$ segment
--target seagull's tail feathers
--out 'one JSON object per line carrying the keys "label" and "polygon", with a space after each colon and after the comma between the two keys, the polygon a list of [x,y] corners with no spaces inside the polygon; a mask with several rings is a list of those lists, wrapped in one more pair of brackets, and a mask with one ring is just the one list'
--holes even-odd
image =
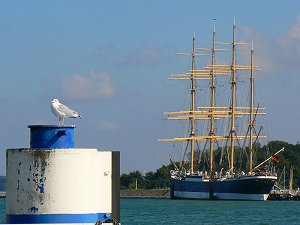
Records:
{"label": "seagull's tail feathers", "polygon": [[70,117],[73,118],[82,118],[77,112],[73,112],[75,113]]}

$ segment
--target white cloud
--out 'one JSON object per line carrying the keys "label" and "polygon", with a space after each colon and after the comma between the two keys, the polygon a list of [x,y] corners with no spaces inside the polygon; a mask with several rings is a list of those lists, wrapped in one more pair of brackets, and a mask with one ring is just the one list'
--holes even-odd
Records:
{"label": "white cloud", "polygon": [[69,79],[65,79],[62,84],[61,88],[64,95],[69,98],[73,99],[82,100],[92,99],[97,98],[110,97],[114,96],[115,92],[111,80],[111,76],[109,73],[101,72],[96,72],[92,71],[89,75],[81,75],[79,74],[75,75]]}
{"label": "white cloud", "polygon": [[98,127],[100,130],[112,132],[118,130],[119,128],[120,127],[116,124],[111,122],[102,121],[98,126]]}
{"label": "white cloud", "polygon": [[300,57],[300,16],[298,16],[296,22],[285,31],[281,34],[274,36],[269,35],[263,32],[257,31],[249,27],[243,27],[242,31],[248,40],[254,40],[255,59],[255,63],[259,66],[265,71],[279,73],[283,73],[288,74],[285,72],[298,70],[300,69],[300,65],[299,61]]}

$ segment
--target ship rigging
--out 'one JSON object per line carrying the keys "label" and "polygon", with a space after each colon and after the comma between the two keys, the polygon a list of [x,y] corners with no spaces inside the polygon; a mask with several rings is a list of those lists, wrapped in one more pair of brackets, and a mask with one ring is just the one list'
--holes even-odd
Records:
{"label": "ship rigging", "polygon": [[[265,200],[276,180],[276,175],[268,171],[263,178],[257,172],[259,167],[270,159],[265,160],[262,164],[254,167],[253,157],[254,147],[257,143],[257,139],[266,138],[266,136],[261,134],[261,127],[258,133],[255,127],[258,116],[266,114],[265,109],[259,106],[255,106],[254,89],[254,71],[259,70],[254,64],[254,50],[253,43],[236,42],[236,25],[234,21],[232,32],[232,42],[216,42],[216,31],[214,22],[211,48],[196,48],[195,35],[192,40],[192,49],[191,53],[179,53],[179,55],[191,56],[191,70],[183,74],[172,74],[170,80],[184,80],[190,82],[190,107],[186,110],[167,112],[165,114],[168,120],[187,120],[189,123],[189,129],[188,136],[172,138],[160,139],[160,141],[172,142],[183,141],[187,143],[186,150],[189,146],[190,152],[190,157],[189,170],[183,172],[183,165],[179,165],[171,174],[173,180],[172,187],[172,193],[173,197],[186,198],[200,198],[209,199],[213,198],[224,199],[234,199]],[[250,96],[247,106],[241,105],[237,100],[238,72],[243,71],[249,74],[249,80]],[[198,146],[198,142],[209,142],[209,171],[204,171],[195,170],[195,153]],[[241,140],[248,141],[248,157],[247,174],[243,171],[237,171],[235,163],[236,149],[241,149]],[[220,142],[225,142],[221,156],[225,148],[228,152],[228,162],[226,174],[222,174],[223,167],[218,174],[214,161],[215,145],[220,149]],[[229,103],[220,105],[216,98],[216,83],[220,77],[229,83]],[[209,82],[209,101],[207,105],[196,106],[199,102],[196,98],[197,82]],[[250,65],[241,65],[237,63],[237,45],[251,46],[250,55]],[[196,69],[196,56],[206,56],[209,54],[200,54],[196,52],[197,50],[210,52],[210,63],[201,69]],[[231,52],[231,63],[217,63],[216,52]],[[237,132],[237,119],[243,118],[247,115],[247,128],[242,132]],[[217,120],[226,120],[229,122],[227,132],[221,133],[217,125]],[[208,133],[204,134],[203,121],[207,121],[209,125]],[[202,135],[196,128],[196,122],[202,121]],[[248,190],[249,186],[254,185],[253,190]],[[275,155],[284,150],[280,149]]]}

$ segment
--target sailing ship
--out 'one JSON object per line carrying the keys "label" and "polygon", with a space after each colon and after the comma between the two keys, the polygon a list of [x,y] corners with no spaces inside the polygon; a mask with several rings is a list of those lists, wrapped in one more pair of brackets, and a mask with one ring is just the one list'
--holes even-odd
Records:
{"label": "sailing ship", "polygon": [[[171,198],[190,199],[251,200],[267,200],[269,194],[277,179],[276,171],[262,166],[271,159],[278,159],[276,155],[285,149],[281,149],[256,166],[254,166],[253,155],[257,140],[267,137],[260,134],[261,128],[258,132],[255,127],[259,116],[266,114],[265,109],[260,107],[255,101],[254,88],[254,71],[258,70],[258,66],[254,66],[254,52],[253,43],[236,42],[236,26],[234,21],[231,42],[217,42],[215,24],[213,29],[212,44],[211,48],[196,48],[195,39],[195,34],[193,37],[192,48],[192,53],[179,53],[179,55],[188,55],[192,58],[191,69],[189,72],[182,74],[172,74],[170,79],[175,80],[184,80],[189,82],[189,96],[190,106],[188,109],[174,112],[166,112],[166,120],[184,120],[188,122],[188,133],[185,137],[169,138],[161,139],[158,141],[177,142],[184,142],[185,146],[185,151],[190,149],[188,164],[180,161],[179,165],[171,160],[175,169],[170,171],[171,179]],[[247,105],[241,105],[238,96],[238,84],[242,78],[238,74],[243,71],[247,76],[248,84],[250,96],[247,100]],[[249,56],[251,62],[246,65],[238,64],[237,55],[237,45],[247,45],[251,48]],[[227,102],[226,104],[218,102],[217,87],[219,79],[229,84]],[[200,82],[208,84],[209,100],[204,106],[203,95],[200,100],[196,99],[197,86]],[[237,150],[238,152],[246,151],[248,162],[243,171],[238,169],[235,163],[236,155]],[[205,55],[210,56],[208,65],[204,66],[200,69],[196,69],[196,56],[203,56]],[[217,52],[229,52],[230,63],[217,63]],[[208,152],[209,158],[207,165],[207,169],[196,164],[196,153],[198,156],[198,162],[202,162],[200,155],[204,152]],[[221,154],[220,165],[216,165],[214,153],[218,150]],[[238,124],[238,120],[247,119],[243,129]],[[210,54],[200,54],[196,52],[198,50],[208,50]],[[227,151],[227,163],[221,161],[225,154]],[[199,143],[205,143],[203,150],[199,150]],[[225,127],[225,131],[221,131],[220,127]],[[224,121],[227,121],[228,126],[224,126]],[[227,168],[219,167],[226,164]],[[200,127],[197,127],[197,123],[200,123]],[[243,147],[240,142],[244,142]],[[189,155],[185,152],[184,156]],[[205,147],[209,144],[209,148]],[[223,147],[219,146],[223,143]]]}

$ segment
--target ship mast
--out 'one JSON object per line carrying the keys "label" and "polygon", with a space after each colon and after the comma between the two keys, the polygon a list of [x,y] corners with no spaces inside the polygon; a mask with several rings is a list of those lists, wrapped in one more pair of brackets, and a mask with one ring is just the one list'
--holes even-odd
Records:
{"label": "ship mast", "polygon": [[231,111],[231,126],[230,133],[231,153],[230,170],[233,174],[234,164],[234,144],[235,136],[234,138],[235,132],[235,117],[236,97],[236,51],[235,46],[236,48],[235,37],[235,29],[236,27],[235,22],[234,20],[233,29],[232,49],[232,56],[231,75],[231,103],[230,107]]}
{"label": "ship mast", "polygon": [[[194,161],[195,147],[195,143],[197,140],[195,138],[196,129],[195,128],[195,123],[196,119],[202,119],[196,117],[196,79],[209,79],[207,78],[201,78],[197,77],[202,75],[196,71],[196,56],[203,56],[207,54],[197,54],[196,51],[195,33],[194,33],[192,41],[192,52],[190,53],[178,53],[178,55],[186,55],[191,56],[192,60],[192,63],[190,73],[185,74],[177,74],[180,76],[184,76],[184,78],[174,78],[172,79],[179,80],[185,80],[190,79],[191,82],[190,87],[191,105],[190,103],[189,115],[187,118],[190,122],[190,130],[189,139],[187,140],[190,145],[190,152],[191,156],[190,163],[190,171],[192,175],[194,172]],[[190,78],[185,77],[190,75]],[[177,119],[175,118],[169,118],[172,119]]]}
{"label": "ship mast", "polygon": [[[215,28],[215,21],[214,19],[213,37],[212,48],[211,53],[212,51],[211,60],[211,65],[212,65],[210,73],[211,73],[211,87],[210,85],[211,93],[211,105],[210,113],[211,111],[210,120],[210,130],[209,134],[210,136],[214,136],[215,134],[214,130],[215,130],[214,112],[215,102],[215,73],[214,69],[215,61],[215,41],[216,43],[215,36],[216,35]],[[213,157],[214,143],[214,139],[211,138],[210,141],[210,176],[212,179],[213,171]]]}
{"label": "ship mast", "polygon": [[250,104],[249,129],[250,136],[249,145],[249,171],[251,171],[253,166],[253,132],[254,122],[253,118],[254,104],[254,76],[253,61],[254,53],[253,44],[252,42],[251,51],[251,59],[250,79]]}
{"label": "ship mast", "polygon": [[[208,119],[207,115],[201,116],[196,109],[196,80],[211,80],[209,71],[205,70],[196,70],[196,56],[205,56],[208,54],[200,54],[196,53],[195,33],[194,35],[192,43],[192,53],[176,53],[179,55],[187,56],[191,56],[192,60],[191,70],[187,73],[181,74],[171,74],[172,78],[168,78],[171,80],[190,80],[190,107],[188,110],[173,112],[165,112],[165,115],[168,115],[167,120],[188,120],[190,125],[189,133],[189,137],[171,138],[159,139],[159,141],[187,141],[187,148],[190,144],[190,173],[193,174],[194,172],[194,159],[195,147],[196,141],[209,139],[209,136],[202,137],[196,136],[196,131],[195,124],[196,120],[204,120]],[[171,115],[178,115],[173,117],[168,117]]]}
{"label": "ship mast", "polygon": [[[195,79],[194,70],[195,72],[195,34],[193,35],[192,50],[192,65],[191,82],[191,86],[190,90],[191,94],[191,103],[190,114],[191,116],[190,123],[191,121],[190,137],[194,137],[195,135],[195,94],[196,90]],[[191,156],[191,166],[190,170],[192,175],[194,171],[194,160],[195,144],[195,140],[193,139],[190,140],[191,144],[190,148]]]}

